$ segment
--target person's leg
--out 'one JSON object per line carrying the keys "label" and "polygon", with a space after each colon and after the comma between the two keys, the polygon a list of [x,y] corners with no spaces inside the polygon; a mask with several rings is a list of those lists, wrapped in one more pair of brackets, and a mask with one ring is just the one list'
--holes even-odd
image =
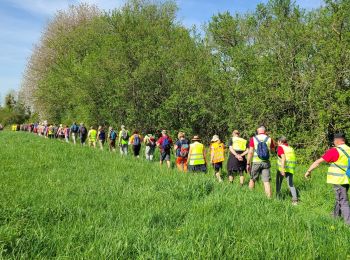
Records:
{"label": "person's leg", "polygon": [[149,152],[150,157],[150,161],[153,161],[154,157],[155,148],[154,147],[150,147],[150,154]]}
{"label": "person's leg", "polygon": [[181,157],[177,157],[176,160],[176,164],[177,168],[179,171],[183,171],[183,162]]}
{"label": "person's leg", "polygon": [[240,185],[243,186],[244,184],[244,169],[243,171],[239,171],[240,179]]}
{"label": "person's leg", "polygon": [[267,197],[270,198],[272,197],[271,183],[270,170],[270,165],[268,164],[263,164],[263,168],[261,172],[262,176],[262,178],[264,185],[265,192]]}
{"label": "person's leg", "polygon": [[139,158],[140,156],[141,145],[138,145],[136,148],[136,157]]}
{"label": "person's leg", "polygon": [[127,155],[128,155],[128,146],[126,143],[124,146],[124,154]]}
{"label": "person's leg", "polygon": [[222,163],[216,163],[218,164],[214,164],[215,174],[215,175],[219,182],[222,182],[221,173]]}
{"label": "person's leg", "polygon": [[281,172],[277,170],[276,179],[276,196],[279,197],[280,195],[281,188],[283,179],[283,176],[279,173]]}
{"label": "person's leg", "polygon": [[340,217],[341,215],[340,198],[340,192],[341,194],[340,187],[342,186],[338,185],[334,185],[335,197],[335,204],[333,214],[334,217]]}
{"label": "person's leg", "polygon": [[253,163],[251,169],[250,176],[249,187],[252,191],[253,190],[255,186],[255,182],[256,182],[259,176],[261,169],[261,164],[259,163]]}
{"label": "person's leg", "polygon": [[183,166],[184,172],[187,172],[188,170],[188,163],[187,158],[184,158],[183,161]]}
{"label": "person's leg", "polygon": [[289,187],[292,197],[292,201],[295,202],[297,202],[298,201],[296,188],[294,186],[293,178],[293,174],[287,172],[286,175],[287,183]]}
{"label": "person's leg", "polygon": [[133,145],[132,146],[132,150],[135,158],[137,155],[137,146]]}
{"label": "person's leg", "polygon": [[151,147],[147,146],[145,148],[145,157],[148,162],[150,160],[150,156],[149,151],[150,153],[150,148]]}
{"label": "person's leg", "polygon": [[228,178],[230,183],[233,183],[234,179],[235,172],[233,170],[229,170],[228,173]]}
{"label": "person's leg", "polygon": [[170,154],[171,153],[167,153],[166,156],[166,160],[167,166],[170,170],[171,166],[171,162],[170,159],[171,161]]}
{"label": "person's leg", "polygon": [[161,152],[160,159],[160,165],[162,166],[164,159],[165,161],[166,153],[165,152]]}
{"label": "person's leg", "polygon": [[341,185],[340,192],[340,202],[339,200],[341,214],[346,224],[350,225],[350,212],[348,196],[349,184],[345,185]]}

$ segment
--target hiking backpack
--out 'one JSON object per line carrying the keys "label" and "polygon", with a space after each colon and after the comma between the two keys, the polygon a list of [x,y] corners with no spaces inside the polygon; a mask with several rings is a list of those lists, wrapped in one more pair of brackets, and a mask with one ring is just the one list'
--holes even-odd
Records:
{"label": "hiking backpack", "polygon": [[258,143],[256,151],[257,154],[260,159],[265,161],[270,159],[270,153],[267,144],[268,139],[269,141],[269,137],[267,136],[264,141],[260,141],[256,136],[254,137]]}
{"label": "hiking backpack", "polygon": [[136,135],[135,133],[133,143],[134,146],[138,146],[140,143],[140,139],[139,135]]}
{"label": "hiking backpack", "polygon": [[112,140],[116,140],[116,132],[115,131],[111,131],[110,134],[110,139]]}
{"label": "hiking backpack", "polygon": [[186,158],[187,156],[188,158],[189,149],[189,145],[187,140],[183,141],[186,143],[181,142],[180,153],[179,152],[180,157]]}
{"label": "hiking backpack", "polygon": [[72,131],[73,133],[77,133],[79,129],[78,124],[77,126],[76,124],[72,126]]}
{"label": "hiking backpack", "polygon": [[80,128],[80,131],[81,135],[86,135],[87,134],[87,130],[84,126]]}
{"label": "hiking backpack", "polygon": [[169,151],[171,148],[170,142],[168,138],[169,137],[165,137],[163,140],[162,145],[162,149],[165,151]]}
{"label": "hiking backpack", "polygon": [[343,155],[347,156],[348,160],[348,166],[346,170],[345,170],[342,168],[340,168],[337,164],[336,166],[338,167],[344,171],[345,171],[346,174],[349,179],[350,177],[350,156],[348,154],[343,148],[339,147],[338,148],[345,154]]}

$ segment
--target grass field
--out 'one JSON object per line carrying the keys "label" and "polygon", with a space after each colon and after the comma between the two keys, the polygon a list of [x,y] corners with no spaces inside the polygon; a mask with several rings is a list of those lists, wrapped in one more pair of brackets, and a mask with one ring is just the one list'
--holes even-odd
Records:
{"label": "grass field", "polygon": [[176,171],[162,168],[156,163],[147,163],[143,159],[121,158],[115,154],[45,139],[27,133],[2,131],[0,135],[0,258],[69,258],[170,259],[190,258],[200,259],[238,258],[251,259],[350,259],[350,229],[341,221],[330,218],[334,198],[332,186],[325,184],[325,167],[315,172],[311,181],[304,181],[302,175],[307,167],[299,167],[295,183],[300,193],[301,203],[297,206],[292,206],[287,188],[284,182],[284,199],[266,199],[260,182],[253,193],[246,187],[240,189],[237,181],[232,185],[215,181],[211,172],[206,175],[181,174]]}

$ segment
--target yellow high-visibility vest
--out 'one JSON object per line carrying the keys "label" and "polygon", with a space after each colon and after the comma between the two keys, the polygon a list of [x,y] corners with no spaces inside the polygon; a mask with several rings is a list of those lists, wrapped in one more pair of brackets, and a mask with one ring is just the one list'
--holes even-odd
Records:
{"label": "yellow high-visibility vest", "polygon": [[239,137],[232,137],[232,146],[233,150],[238,151],[245,151],[247,147],[247,140],[244,139]]}
{"label": "yellow high-visibility vest", "polygon": [[327,183],[332,184],[342,185],[345,184],[349,184],[349,181],[347,176],[346,175],[346,171],[348,167],[348,160],[347,156],[338,148],[340,147],[345,150],[349,155],[350,153],[350,147],[344,144],[337,147],[336,148],[339,154],[339,157],[337,161],[333,163],[331,163],[328,169],[327,178]]}
{"label": "yellow high-visibility vest", "polygon": [[[292,147],[284,145],[281,145],[282,149],[283,148],[286,159],[284,167],[285,172],[287,172],[293,174],[295,173],[296,163],[296,157],[294,149]],[[278,170],[281,171],[282,171],[281,164],[282,160],[279,156],[278,159]]]}
{"label": "yellow high-visibility vest", "polygon": [[191,149],[189,165],[201,165],[205,164],[205,162],[203,154],[204,149],[204,145],[198,142],[194,142],[194,143],[190,145],[190,151]]}
{"label": "yellow high-visibility vest", "polygon": [[211,152],[214,153],[213,162],[214,163],[216,163],[223,162],[225,158],[224,159],[225,148],[223,143],[214,142],[211,146]]}
{"label": "yellow high-visibility vest", "polygon": [[95,129],[91,129],[89,132],[89,141],[94,142],[96,141],[97,137],[97,131]]}
{"label": "yellow high-visibility vest", "polygon": [[[254,148],[253,163],[257,163],[264,162],[264,160],[260,159],[256,151],[257,151],[258,143],[255,137],[261,142],[262,142],[266,139],[266,135],[265,135],[259,134],[261,135],[255,135],[257,136],[253,137],[254,141]],[[270,150],[272,139],[269,137],[266,143],[269,151],[272,151]]]}

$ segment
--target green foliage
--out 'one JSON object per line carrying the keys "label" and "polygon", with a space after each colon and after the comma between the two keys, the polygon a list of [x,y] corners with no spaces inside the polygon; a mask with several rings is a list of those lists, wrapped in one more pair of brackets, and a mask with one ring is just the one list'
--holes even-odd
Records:
{"label": "green foliage", "polygon": [[307,166],[299,166],[295,178],[295,184],[300,193],[301,203],[296,207],[291,205],[291,199],[285,182],[283,189],[283,199],[266,199],[262,183],[258,183],[255,191],[251,192],[247,187],[239,188],[238,179],[232,184],[216,182],[212,170],[206,175],[182,174],[174,170],[159,167],[158,163],[149,163],[142,159],[136,160],[131,157],[121,158],[116,154],[42,138],[21,132],[15,133],[4,131],[0,133],[0,146],[4,152],[0,153],[0,238],[0,258],[86,258],[151,259],[155,258],[190,259],[233,259],[238,257],[244,259],[347,259],[350,254],[348,243],[350,239],[349,229],[341,219],[334,220],[328,215],[332,210],[334,196],[331,186],[325,183],[325,167],[315,171],[312,180],[306,181],[302,178]]}
{"label": "green foliage", "polygon": [[0,107],[0,123],[4,126],[12,124],[19,124],[23,123],[30,118],[31,114],[31,112],[28,107],[26,107],[23,103],[23,102],[16,100],[16,98],[14,94],[10,93],[5,97],[5,107]]}
{"label": "green foliage", "polygon": [[241,15],[234,15],[227,12],[214,15],[206,28],[205,37],[200,37],[196,31],[190,31],[176,21],[177,8],[174,2],[155,3],[148,1],[135,0],[129,1],[121,8],[106,14],[84,5],[74,8],[60,14],[50,22],[40,44],[40,48],[33,53],[23,88],[28,100],[34,100],[34,109],[45,119],[55,122],[70,123],[74,121],[83,121],[88,124],[126,124],[130,128],[152,131],[162,128],[174,130],[183,129],[189,134],[200,134],[207,142],[212,134],[219,134],[223,140],[234,128],[240,129],[246,139],[253,134],[257,126],[265,123],[274,139],[283,134],[289,138],[293,146],[304,148],[308,155],[316,156],[329,144],[333,133],[340,131],[350,134],[350,81],[349,77],[350,61],[350,40],[349,1],[326,1],[324,7],[311,11],[303,10],[290,0],[271,0],[264,4],[259,4],[254,12]]}

